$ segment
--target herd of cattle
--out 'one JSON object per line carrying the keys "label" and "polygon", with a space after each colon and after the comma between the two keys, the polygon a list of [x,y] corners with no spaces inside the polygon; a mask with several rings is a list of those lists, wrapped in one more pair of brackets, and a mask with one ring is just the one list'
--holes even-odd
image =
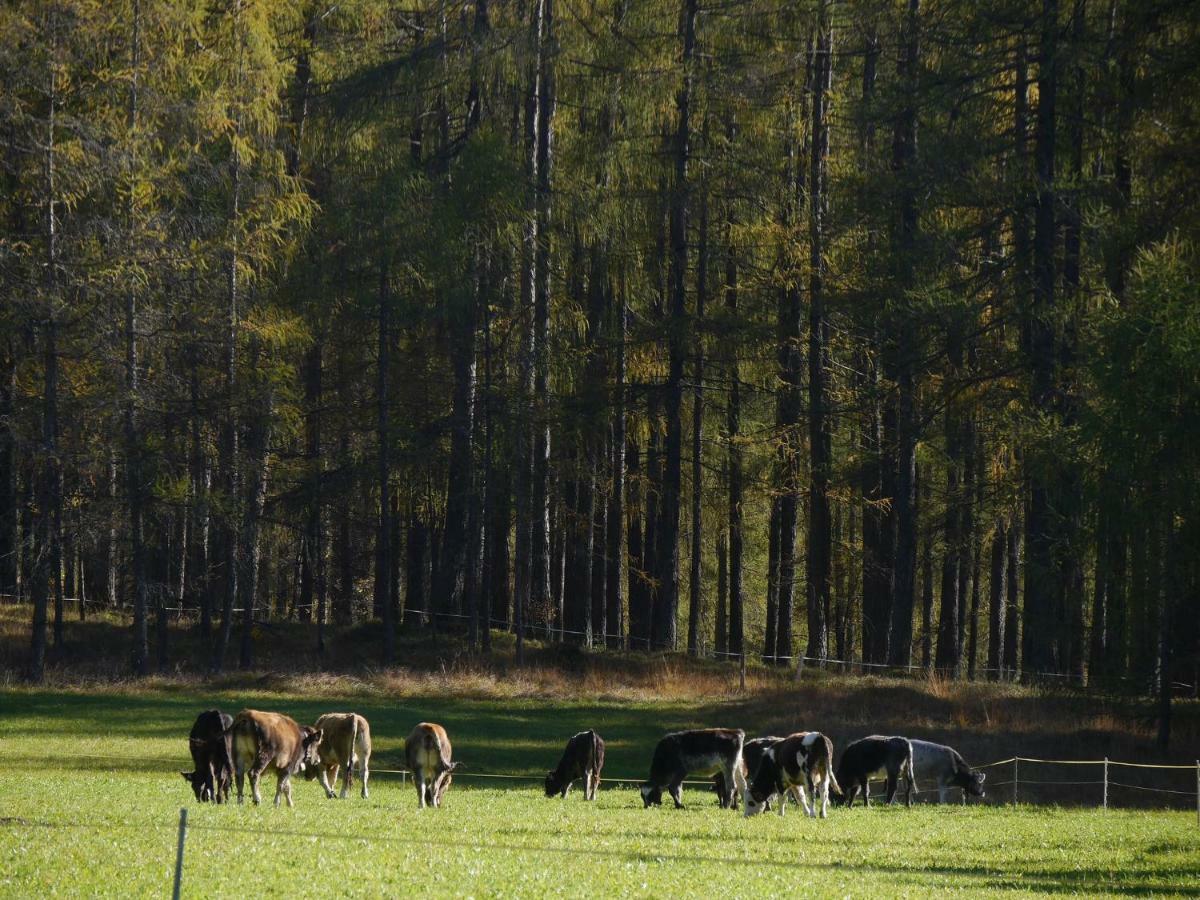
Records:
{"label": "herd of cattle", "polygon": [[[983,798],[985,775],[967,765],[958,751],[944,745],[902,737],[868,736],[847,745],[835,767],[832,740],[818,732],[797,732],[786,737],[764,736],[746,742],[743,730],[715,728],[676,732],[663,737],[654,749],[649,777],[640,787],[644,806],[661,805],[664,789],[682,809],[682,785],[689,775],[711,776],[722,808],[737,808],[740,797],[747,817],[776,806],[782,816],[789,796],[810,816],[826,817],[830,794],[851,806],[861,790],[864,804],[869,806],[869,780],[885,777],[887,803],[892,804],[903,781],[906,805],[911,805],[917,779],[935,784],[939,802],[945,802],[949,789],[960,788],[964,803],[967,795]],[[244,780],[248,774],[254,804],[260,803],[259,778],[269,770],[277,776],[275,806],[283,798],[292,807],[290,776],[301,773],[308,781],[318,777],[328,799],[338,796],[333,787],[342,773],[341,799],[348,796],[357,770],[362,797],[367,799],[372,736],[367,719],[356,713],[329,713],[318,718],[313,726],[300,726],[294,719],[278,713],[244,710],[233,718],[215,709],[200,713],[188,739],[195,769],[182,773],[199,801],[227,802],[235,778],[238,803],[243,801]],[[440,806],[457,767],[448,735],[441,725],[421,722],[412,730],[405,743],[406,762],[417,790],[420,808]],[[591,729],[571,736],[557,767],[545,776],[545,795],[565,797],[576,780],[584,780],[584,799],[595,799],[604,763],[605,745],[600,735]]]}

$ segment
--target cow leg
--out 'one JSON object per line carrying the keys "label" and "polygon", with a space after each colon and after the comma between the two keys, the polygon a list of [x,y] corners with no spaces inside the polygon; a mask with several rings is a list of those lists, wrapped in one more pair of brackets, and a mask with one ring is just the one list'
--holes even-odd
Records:
{"label": "cow leg", "polygon": [[250,769],[249,776],[252,800],[255,805],[261,804],[261,796],[259,790],[259,779],[261,771],[255,767]]}
{"label": "cow leg", "polygon": [[686,776],[686,773],[676,773],[673,777],[668,787],[668,794],[672,797],[676,809],[680,809],[684,808],[682,801],[682,783]]}
{"label": "cow leg", "polygon": [[863,803],[864,807],[869,808],[870,806],[870,783],[869,779],[864,779],[861,783],[863,794]]}
{"label": "cow leg", "polygon": [[590,799],[595,800],[597,796],[599,787],[601,780],[601,774],[598,770],[593,773],[592,784],[592,791]]}
{"label": "cow leg", "polygon": [[[827,774],[821,778],[819,791],[821,804],[819,816],[823,819],[827,818],[827,813],[829,794],[829,778]],[[814,807],[816,800],[816,795],[814,792]]]}
{"label": "cow leg", "polygon": [[938,786],[938,805],[946,803],[946,786],[944,782],[939,781]]}
{"label": "cow leg", "polygon": [[291,788],[290,773],[285,772],[279,780],[277,787],[277,793],[274,805],[278,806],[279,800],[279,793],[281,790],[289,808],[294,808]]}
{"label": "cow leg", "polygon": [[335,793],[332,788],[331,783],[336,783],[336,766],[327,766],[321,763],[318,773],[318,779],[327,799],[335,799]]}
{"label": "cow leg", "polygon": [[887,789],[886,800],[888,805],[894,805],[895,796],[898,786],[898,777],[895,773],[889,772],[887,778]]}
{"label": "cow leg", "polygon": [[245,773],[245,769],[239,760],[236,769],[236,777],[237,801],[240,806],[244,802],[243,793]]}
{"label": "cow leg", "polygon": [[807,817],[815,817],[815,810],[813,804],[810,802],[803,785],[798,785],[796,786],[800,796],[800,803]]}
{"label": "cow leg", "polygon": [[365,753],[361,758],[360,771],[359,775],[361,783],[361,795],[362,799],[368,799],[369,758]]}
{"label": "cow leg", "polygon": [[422,809],[426,808],[426,786],[423,771],[419,770],[413,773],[414,779],[414,784],[417,790],[419,798],[419,808]]}

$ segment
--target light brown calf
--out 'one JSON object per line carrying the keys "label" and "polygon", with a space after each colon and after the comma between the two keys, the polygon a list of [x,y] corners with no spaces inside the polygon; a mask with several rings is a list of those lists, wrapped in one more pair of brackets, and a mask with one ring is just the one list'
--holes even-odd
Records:
{"label": "light brown calf", "polygon": [[414,783],[418,792],[420,809],[427,806],[440,807],[443,796],[450,786],[453,772],[459,764],[451,761],[451,745],[445,730],[441,725],[430,723],[419,723],[407,739],[405,748],[407,764],[413,775]]}
{"label": "light brown calf", "polygon": [[258,805],[261,801],[258,785],[261,774],[268,769],[273,769],[277,777],[277,789],[273,803],[278,807],[281,795],[285,798],[289,807],[293,806],[290,781],[291,775],[319,764],[317,749],[322,737],[321,730],[300,726],[290,717],[277,713],[243,710],[234,718],[231,730],[238,803],[243,803],[244,775],[249,774],[253,802]]}
{"label": "light brown calf", "polygon": [[320,762],[318,766],[307,768],[305,775],[309,780],[318,776],[328,798],[333,799],[337,796],[331,786],[336,783],[339,768],[343,769],[343,781],[340,797],[344,800],[348,795],[353,782],[353,768],[358,763],[362,799],[368,799],[369,760],[371,752],[371,740],[369,724],[364,717],[356,713],[330,713],[320,716],[313,727],[323,734],[317,750]]}

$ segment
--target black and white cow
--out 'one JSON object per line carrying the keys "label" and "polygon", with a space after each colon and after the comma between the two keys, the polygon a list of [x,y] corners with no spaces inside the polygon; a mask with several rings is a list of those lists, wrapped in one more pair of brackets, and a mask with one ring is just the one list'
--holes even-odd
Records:
{"label": "black and white cow", "polygon": [[907,738],[873,735],[851,743],[844,750],[837,768],[837,780],[844,788],[845,805],[851,806],[860,787],[863,791],[864,805],[869,806],[869,780],[874,777],[887,776],[887,803],[893,804],[900,777],[906,778],[905,806],[911,806],[913,794],[916,788],[913,772],[913,746]]}
{"label": "black and white cow", "polygon": [[[785,814],[787,793],[792,793],[809,817],[817,816],[817,800],[820,799],[820,818],[826,818],[830,789],[841,791],[833,772],[833,754],[832,743],[828,737],[818,732],[798,732],[766,747],[745,791],[745,804],[744,815],[748,817],[765,811],[770,801],[777,797],[779,801],[779,815]],[[811,804],[805,794],[805,788],[812,798]]]}
{"label": "black and white cow", "polygon": [[548,773],[545,780],[545,792],[547,797],[558,795],[565,799],[574,781],[582,777],[585,781],[584,800],[594,800],[600,784],[605,752],[605,743],[596,731],[591,730],[578,733],[570,738],[556,769]]}
{"label": "black and white cow", "polygon": [[727,789],[721,800],[722,808],[733,807],[735,791],[744,791],[746,783],[742,758],[745,735],[741,729],[703,729],[670,733],[660,740],[653,754],[650,775],[640,788],[644,806],[661,805],[664,788],[671,795],[677,809],[683,807],[681,796],[682,781],[690,774],[710,776],[719,771],[723,775]]}
{"label": "black and white cow", "polygon": [[937,785],[939,803],[944,803],[949,789],[960,788],[964,804],[968,794],[980,798],[986,796],[983,787],[986,775],[970,767],[959,753],[949,746],[921,740],[910,739],[913,752],[913,769],[923,782],[931,780]]}
{"label": "black and white cow", "polygon": [[[766,749],[784,739],[779,736],[763,736],[745,742],[743,750],[743,772],[748,779],[756,772]],[[713,777],[714,784],[713,789],[719,798],[727,797],[728,791],[726,781],[722,772],[717,772]],[[793,787],[789,791],[796,803],[800,805],[800,795],[797,789]],[[739,796],[735,793],[734,797],[736,806]],[[770,808],[770,800],[765,807]]]}

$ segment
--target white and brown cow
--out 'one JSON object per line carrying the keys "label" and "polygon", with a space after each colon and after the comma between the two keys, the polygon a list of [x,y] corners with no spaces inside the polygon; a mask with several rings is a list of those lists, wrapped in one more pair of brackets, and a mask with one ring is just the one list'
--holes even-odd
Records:
{"label": "white and brown cow", "polygon": [[273,769],[278,777],[274,804],[278,806],[282,795],[290,808],[292,804],[290,776],[319,764],[317,749],[322,737],[321,731],[310,727],[301,727],[294,719],[279,713],[243,710],[234,718],[231,729],[238,804],[243,802],[244,775],[249,774],[253,802],[258,805],[261,801],[258,785],[261,774],[268,769]]}
{"label": "white and brown cow", "polygon": [[419,807],[423,809],[428,806],[441,807],[442,798],[452,783],[452,774],[459,765],[451,759],[452,749],[450,741],[444,728],[438,724],[422,722],[416,726],[406,740],[405,749],[407,765],[412,774],[419,797]]}
{"label": "white and brown cow", "polygon": [[661,805],[663,789],[667,790],[674,802],[676,808],[683,808],[681,793],[683,780],[690,774],[706,776],[721,772],[727,787],[725,795],[720,798],[722,808],[734,807],[734,790],[744,790],[746,782],[742,760],[745,735],[742,730],[714,728],[684,731],[666,735],[656,746],[652,759],[650,776],[640,787],[644,806]]}
{"label": "white and brown cow", "polygon": [[[784,815],[788,793],[798,794],[798,801],[809,817],[817,816],[817,800],[820,799],[819,816],[826,818],[830,788],[841,792],[833,772],[833,754],[832,743],[828,737],[818,732],[797,732],[766,748],[757,768],[745,790],[744,815],[748,817],[763,812],[772,799],[778,798],[780,815]],[[811,803],[806,795],[805,788],[812,798]]]}
{"label": "white and brown cow", "polygon": [[333,789],[340,768],[343,773],[343,782],[340,797],[344,800],[348,795],[354,778],[354,765],[358,765],[361,784],[361,798],[368,799],[369,760],[371,753],[371,739],[368,721],[358,713],[328,713],[318,718],[313,727],[323,734],[318,746],[319,766],[307,768],[305,775],[308,780],[318,777],[327,797],[333,799],[338,796]]}
{"label": "white and brown cow", "polygon": [[594,800],[600,784],[605,752],[605,743],[596,731],[591,730],[578,733],[571,737],[555,770],[548,772],[545,781],[545,793],[548,798],[557,795],[565,798],[575,780],[582,777],[585,781],[584,800]]}

